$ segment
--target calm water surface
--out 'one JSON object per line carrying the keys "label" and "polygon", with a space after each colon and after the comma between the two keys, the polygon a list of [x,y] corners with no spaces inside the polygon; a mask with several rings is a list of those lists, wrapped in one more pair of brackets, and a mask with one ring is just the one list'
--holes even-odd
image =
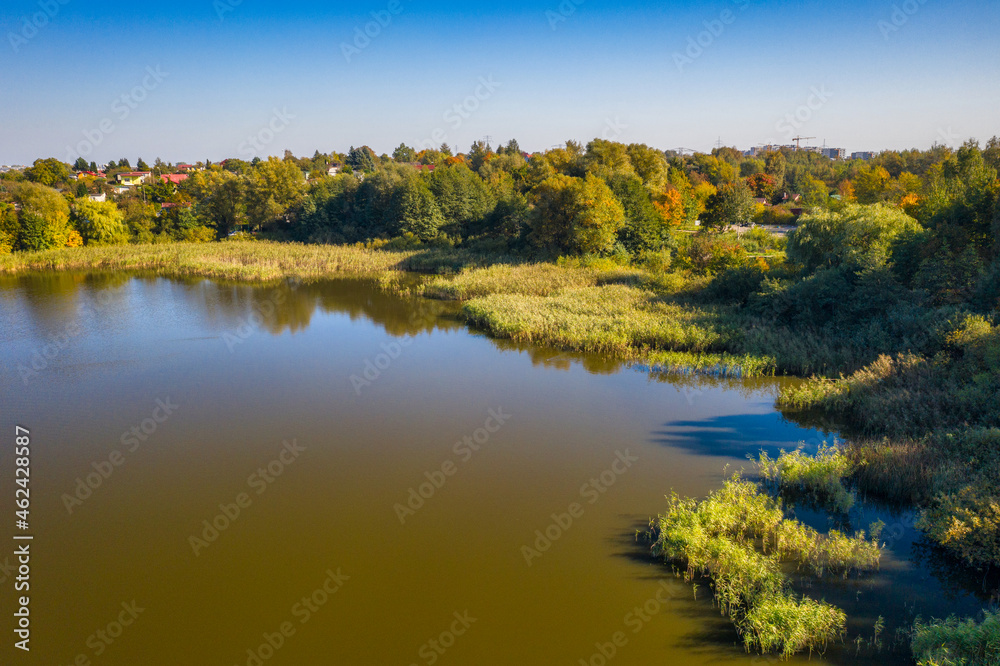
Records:
{"label": "calm water surface", "polygon": [[[0,280],[0,488],[12,488],[14,424],[32,432],[32,653],[14,655],[11,578],[2,571],[0,663],[70,664],[82,654],[92,664],[151,665],[214,664],[708,664],[752,662],[706,594],[676,580],[634,537],[665,504],[664,494],[704,495],[722,482],[725,465],[744,465],[747,454],[821,440],[824,434],[791,424],[772,408],[778,381],[748,382],[655,377],[599,359],[501,343],[465,329],[448,304],[394,299],[359,281],[257,288],[196,281],[63,274]],[[894,626],[918,613],[974,612],[981,604],[979,584],[953,575],[917,541],[907,518],[862,509],[851,516],[859,528],[880,515],[895,531],[881,574],[864,581],[834,582],[809,593],[842,603],[852,616],[852,633],[867,634],[880,613]],[[13,491],[4,490],[0,564],[12,555]],[[852,663],[854,644],[827,653],[828,662]],[[802,514],[822,528],[826,518]]]}

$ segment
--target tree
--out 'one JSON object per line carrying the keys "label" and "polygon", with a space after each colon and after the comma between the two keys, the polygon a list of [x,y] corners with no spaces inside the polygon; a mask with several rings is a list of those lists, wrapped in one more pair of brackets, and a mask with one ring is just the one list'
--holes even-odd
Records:
{"label": "tree", "polygon": [[486,162],[491,158],[493,154],[491,148],[483,141],[477,141],[473,143],[468,154],[469,163],[472,169],[478,173]]}
{"label": "tree", "polygon": [[50,187],[59,183],[65,182],[70,176],[70,170],[69,166],[55,158],[48,158],[34,160],[33,166],[24,171],[26,178],[31,182]]}
{"label": "tree", "polygon": [[631,164],[637,174],[642,180],[643,184],[655,192],[661,192],[666,186],[668,181],[669,167],[664,153],[644,144],[632,144],[627,147],[627,153]]}
{"label": "tree", "polygon": [[489,190],[483,180],[464,164],[437,168],[431,175],[429,184],[432,192],[445,220],[447,234],[457,236],[465,235],[465,230],[483,220],[494,204]]}
{"label": "tree", "polygon": [[423,181],[416,179],[408,179],[397,193],[395,209],[397,226],[396,230],[397,234],[411,234],[423,241],[428,241],[437,237],[440,229],[444,223],[444,219],[431,191]]}
{"label": "tree", "polygon": [[531,239],[537,245],[551,250],[578,253],[600,253],[609,251],[615,243],[617,233],[623,222],[624,210],[604,181],[589,173],[584,179],[558,174],[544,181],[532,193],[531,201],[534,205]]}
{"label": "tree", "polygon": [[275,221],[285,215],[290,208],[299,203],[306,189],[306,182],[302,172],[294,162],[285,161],[270,156],[266,161],[262,161],[252,169],[248,177],[247,196],[247,213],[250,223],[259,227]]}
{"label": "tree", "polygon": [[752,193],[744,181],[724,183],[715,194],[711,195],[707,202],[705,214],[703,218],[703,226],[710,229],[725,230],[729,225],[747,226],[751,224],[756,211]]}
{"label": "tree", "polygon": [[922,228],[918,222],[895,207],[882,204],[866,205],[851,204],[838,212],[823,211],[802,216],[788,241],[787,254],[790,259],[803,265],[808,271],[845,266],[857,269],[879,267],[886,264],[894,241],[906,234],[919,233]]}
{"label": "tree", "polygon": [[873,165],[865,165],[859,168],[853,183],[858,202],[862,204],[874,204],[884,200],[892,177],[884,167]]}
{"label": "tree", "polygon": [[365,172],[372,172],[376,170],[378,165],[378,158],[372,149],[366,145],[359,148],[351,147],[345,162],[356,171]]}
{"label": "tree", "polygon": [[139,171],[150,171],[150,167],[145,163],[141,157],[137,161],[136,169]]}
{"label": "tree", "polygon": [[69,238],[69,221],[70,209],[65,197],[55,190],[36,183],[21,183],[14,192],[14,200],[21,205],[19,219],[21,230],[19,241],[19,249],[29,251],[46,250],[65,246]]}
{"label": "tree", "polygon": [[609,181],[614,175],[635,175],[635,170],[631,162],[627,148],[624,144],[600,139],[596,139],[588,143],[583,160],[586,171]]}
{"label": "tree", "polygon": [[635,255],[645,251],[662,249],[670,239],[670,228],[658,209],[653,203],[649,190],[645,187],[641,178],[636,175],[618,175],[611,179],[609,186],[624,210],[625,222],[618,233],[618,238],[625,248]]}
{"label": "tree", "polygon": [[79,199],[74,206],[74,216],[77,227],[88,245],[107,245],[126,244],[129,239],[128,229],[125,223],[125,216],[114,202],[97,202],[86,199]]}
{"label": "tree", "polygon": [[181,184],[182,191],[191,195],[198,203],[196,207],[198,212],[215,226],[219,237],[225,237],[232,231],[240,228],[246,221],[246,180],[230,171],[214,168],[210,170],[197,172]]}
{"label": "tree", "polygon": [[764,172],[757,172],[746,179],[747,184],[756,198],[764,198],[771,200],[777,192],[777,184],[774,177]]}
{"label": "tree", "polygon": [[787,161],[783,153],[779,151],[768,151],[764,156],[764,171],[774,179],[776,190],[781,191],[785,186],[785,176],[787,165]]}
{"label": "tree", "polygon": [[827,205],[829,201],[829,190],[824,182],[808,174],[804,174],[799,183],[799,190],[802,196],[802,202],[805,206],[814,207],[823,207]]}
{"label": "tree", "polygon": [[87,161],[82,157],[78,157],[74,165],[73,169],[78,172],[84,172],[90,170]]}
{"label": "tree", "polygon": [[395,149],[392,156],[394,161],[401,163],[411,163],[417,161],[415,150],[404,143],[401,143],[400,146]]}
{"label": "tree", "polygon": [[17,247],[20,230],[20,226],[17,214],[13,205],[4,203],[0,203],[0,255],[9,254]]}

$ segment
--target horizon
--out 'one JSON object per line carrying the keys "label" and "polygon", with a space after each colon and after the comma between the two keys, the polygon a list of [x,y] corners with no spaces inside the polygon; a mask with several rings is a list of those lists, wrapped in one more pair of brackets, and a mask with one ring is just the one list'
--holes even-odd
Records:
{"label": "horizon", "polygon": [[16,165],[51,156],[72,163],[78,156],[101,164],[124,157],[172,163],[279,155],[341,152],[360,144],[389,155],[400,142],[418,148],[447,143],[458,153],[489,136],[495,146],[514,138],[529,152],[543,151],[571,139],[585,143],[596,137],[708,153],[720,142],[743,151],[760,144],[791,144],[795,136],[811,137],[803,143],[855,152],[955,147],[972,137],[983,143],[997,133],[991,112],[1000,105],[1000,56],[993,47],[991,28],[1000,18],[1000,7],[981,1],[956,5],[913,0],[869,4],[854,0],[838,5],[743,0],[655,7],[592,0],[554,0],[472,10],[452,2],[414,9],[406,0],[381,0],[345,8],[310,2],[275,9],[257,0],[207,0],[125,10],[61,0],[14,0],[0,14],[8,93],[0,103],[0,163]]}

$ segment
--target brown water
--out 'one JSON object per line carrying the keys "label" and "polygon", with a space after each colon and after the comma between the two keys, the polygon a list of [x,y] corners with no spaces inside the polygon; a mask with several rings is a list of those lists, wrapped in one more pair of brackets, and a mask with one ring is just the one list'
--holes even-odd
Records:
{"label": "brown water", "polygon": [[[724,466],[745,464],[745,455],[824,437],[785,421],[772,407],[777,383],[653,377],[605,360],[501,343],[467,330],[446,304],[392,298],[359,281],[261,288],[140,277],[59,275],[0,281],[0,511],[0,565],[13,560],[13,534],[31,534],[31,653],[13,649],[14,597],[9,569],[0,569],[0,663],[161,665],[202,664],[713,664],[761,660],[746,654],[706,593],[679,582],[634,537],[664,505],[666,492],[701,496],[720,484]],[[881,574],[869,580],[836,583],[812,593],[845,603],[854,631],[867,632],[878,613],[901,622],[914,614],[976,609],[979,602],[920,552],[906,516],[888,519],[897,534]],[[31,529],[13,529],[14,425],[31,429]],[[853,644],[826,657],[847,664],[856,652]],[[852,516],[865,526],[873,512]]]}

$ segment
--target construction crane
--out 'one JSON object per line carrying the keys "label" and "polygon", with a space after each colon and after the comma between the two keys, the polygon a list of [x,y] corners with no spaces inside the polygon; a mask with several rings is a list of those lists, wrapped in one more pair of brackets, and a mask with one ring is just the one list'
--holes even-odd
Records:
{"label": "construction crane", "polygon": [[814,139],[817,137],[806,137],[798,136],[792,139],[792,140],[796,142],[796,148],[797,152],[801,148],[800,144],[801,140],[805,140]]}

